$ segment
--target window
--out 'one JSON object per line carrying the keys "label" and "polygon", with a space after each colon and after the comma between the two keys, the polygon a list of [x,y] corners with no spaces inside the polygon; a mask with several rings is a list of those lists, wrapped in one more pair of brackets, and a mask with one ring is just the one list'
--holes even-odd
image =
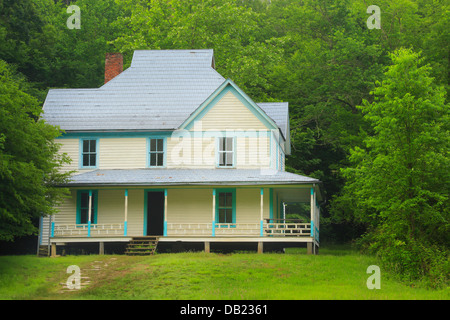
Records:
{"label": "window", "polygon": [[[78,190],[77,195],[77,215],[76,220],[77,224],[87,224],[89,219],[89,191]],[[91,218],[91,223],[95,224],[97,221],[97,215],[96,217],[97,209],[97,199],[98,191],[92,191]]]}
{"label": "window", "polygon": [[82,160],[81,158],[82,164],[82,168],[96,167],[97,165],[97,144],[98,146],[97,140],[93,139],[86,139],[82,140]]}
{"label": "window", "polygon": [[216,222],[220,224],[235,224],[235,205],[236,201],[235,196],[235,189],[222,189],[222,191],[218,191],[217,195],[218,197],[217,205],[216,210]]}
{"label": "window", "polygon": [[232,204],[233,200],[233,196],[231,192],[220,192],[219,195],[218,219],[219,224],[220,223],[233,223],[233,206]]}
{"label": "window", "polygon": [[218,163],[219,167],[233,167],[234,165],[234,139],[229,137],[228,138],[222,137],[220,137],[218,142],[219,146],[218,147]]}
{"label": "window", "polygon": [[163,167],[164,165],[164,139],[162,138],[150,138],[149,141],[149,166],[152,167]]}

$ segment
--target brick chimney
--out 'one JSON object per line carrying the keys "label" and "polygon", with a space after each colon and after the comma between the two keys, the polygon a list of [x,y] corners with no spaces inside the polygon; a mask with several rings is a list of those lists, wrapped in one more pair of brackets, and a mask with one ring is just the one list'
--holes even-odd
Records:
{"label": "brick chimney", "polygon": [[123,71],[123,57],[121,53],[106,53],[105,64],[105,83],[106,83],[115,77]]}

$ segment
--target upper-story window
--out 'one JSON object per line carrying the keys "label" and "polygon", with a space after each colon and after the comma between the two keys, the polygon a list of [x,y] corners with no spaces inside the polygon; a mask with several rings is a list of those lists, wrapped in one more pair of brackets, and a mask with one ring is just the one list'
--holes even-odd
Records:
{"label": "upper-story window", "polygon": [[164,154],[165,150],[164,145],[165,145],[164,140],[163,138],[150,138],[149,141],[149,166],[152,167],[163,167],[164,165]]}
{"label": "upper-story window", "polygon": [[218,166],[221,167],[233,167],[234,165],[234,138],[230,137],[220,137],[218,143]]}
{"label": "upper-story window", "polygon": [[82,152],[81,159],[82,163],[81,167],[84,168],[92,168],[97,167],[98,155],[97,157],[98,151],[97,152],[98,146],[98,141],[95,139],[83,139],[82,142]]}

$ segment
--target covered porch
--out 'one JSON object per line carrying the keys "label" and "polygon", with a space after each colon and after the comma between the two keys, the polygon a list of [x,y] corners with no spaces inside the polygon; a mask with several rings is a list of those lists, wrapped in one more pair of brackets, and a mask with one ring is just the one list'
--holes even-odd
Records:
{"label": "covered porch", "polygon": [[[307,244],[310,252],[315,253],[319,245],[320,213],[320,204],[321,198],[319,185],[315,180],[301,183],[267,183],[258,185],[253,183],[234,183],[185,185],[181,184],[138,186],[134,185],[122,186],[89,185],[89,186],[72,186],[72,204],[66,205],[69,209],[65,217],[53,216],[49,223],[49,244],[60,245],[70,242],[95,242],[128,241],[136,236],[157,236],[160,242],[172,243],[181,242],[190,242],[203,243],[207,252],[211,243],[225,243],[250,242],[258,245],[258,251],[262,251],[263,245],[270,242]],[[293,218],[286,215],[284,208],[287,203],[305,203],[309,210],[308,214]]]}

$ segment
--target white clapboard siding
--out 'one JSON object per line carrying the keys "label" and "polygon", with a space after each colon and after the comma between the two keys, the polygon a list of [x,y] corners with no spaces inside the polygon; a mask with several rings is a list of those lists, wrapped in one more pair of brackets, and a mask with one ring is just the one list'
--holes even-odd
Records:
{"label": "white clapboard siding", "polygon": [[[203,168],[208,168],[212,169],[217,167],[217,137],[190,137],[186,136],[181,139],[176,137],[167,139],[167,146],[168,150],[167,157],[167,168],[190,168],[194,169]],[[235,146],[236,158],[235,156],[236,163],[235,167],[238,169],[263,168],[268,168],[271,162],[270,155],[270,138],[266,137],[267,133],[259,134],[253,132],[251,136],[239,136],[235,137],[236,141]]]}
{"label": "white clapboard siding", "polygon": [[51,233],[51,217],[49,216],[44,216],[46,217],[42,217],[40,228],[40,241],[39,245],[47,245],[49,244],[49,240]]}
{"label": "white clapboard siding", "polygon": [[132,236],[142,236],[144,231],[144,189],[129,189],[128,192],[128,228],[127,235]]}
{"label": "white clapboard siding", "polygon": [[[97,225],[108,224],[124,224],[125,218],[125,189],[117,189],[111,190],[105,189],[107,190],[99,190]],[[144,206],[144,190],[128,189],[128,196],[127,221],[127,236],[143,236]]]}
{"label": "white clapboard siding", "polygon": [[277,169],[277,159],[278,159],[277,155],[278,149],[278,145],[276,139],[275,139],[273,134],[271,132],[271,138],[270,136],[271,141],[270,145],[271,151],[271,163],[270,165],[272,169]]}
{"label": "white clapboard siding", "polygon": [[216,103],[204,116],[201,120],[201,123],[203,130],[225,130],[223,129],[236,130],[261,129],[267,129],[265,125],[230,91],[223,96],[221,100]]}
{"label": "white clapboard siding", "polygon": [[60,170],[61,172],[65,172],[74,170],[78,170],[79,166],[79,139],[56,139],[56,143],[60,145],[59,153],[62,154],[64,153],[68,155],[72,161],[71,162],[70,164],[64,164],[64,165]]}
{"label": "white clapboard siding", "polygon": [[207,137],[196,137],[192,134],[188,134],[181,137],[171,137],[167,138],[167,149],[168,151],[166,156],[167,164],[167,168],[190,168],[194,169],[199,168],[214,168],[216,160],[215,153],[216,146],[215,145],[215,138]]}
{"label": "white clapboard siding", "polygon": [[167,219],[168,223],[212,223],[212,205],[213,189],[168,189],[168,208]]}
{"label": "white clapboard siding", "polygon": [[270,139],[266,137],[238,137],[236,145],[236,159],[237,163],[236,165],[237,169],[267,168],[270,166]]}
{"label": "white clapboard siding", "polygon": [[106,138],[99,140],[99,162],[98,169],[128,169],[145,168],[147,160],[147,138]]}
{"label": "white clapboard siding", "polygon": [[52,218],[56,225],[57,224],[76,224],[76,203],[77,191],[75,190],[71,190],[70,193],[70,197],[65,198],[57,207],[58,213],[54,214],[53,218]]}
{"label": "white clapboard siding", "polygon": [[[260,188],[250,188],[246,189],[237,189],[236,194],[236,223],[259,223],[261,215],[260,210],[261,206],[260,205]],[[263,218],[266,219],[270,217],[270,200],[269,189],[265,187],[264,191],[263,200],[264,211],[263,209]]]}
{"label": "white clapboard siding", "polygon": [[98,190],[98,201],[97,220],[97,224],[123,223],[125,214],[125,193],[123,189],[121,190]]}

